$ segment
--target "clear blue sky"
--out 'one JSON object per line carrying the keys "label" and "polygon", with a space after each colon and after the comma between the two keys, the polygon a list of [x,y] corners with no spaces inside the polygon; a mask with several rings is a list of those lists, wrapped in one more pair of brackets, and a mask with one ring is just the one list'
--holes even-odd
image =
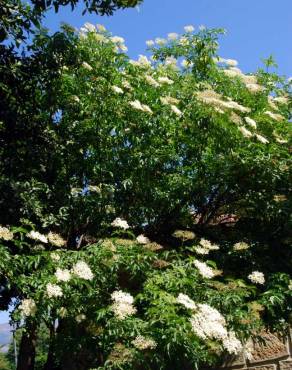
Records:
{"label": "clear blue sky", "polygon": [[238,59],[242,71],[251,72],[261,65],[261,58],[265,58],[272,54],[275,58],[279,66],[278,72],[290,77],[292,73],[292,0],[163,0],[144,0],[143,4],[137,9],[128,9],[116,12],[113,17],[104,17],[86,14],[85,17],[81,15],[81,7],[72,13],[69,7],[62,9],[57,15],[52,12],[48,13],[45,25],[52,31],[57,30],[62,21],[79,28],[87,21],[93,23],[102,23],[114,34],[124,37],[129,50],[129,54],[133,58],[145,52],[145,41],[157,37],[164,37],[170,32],[182,32],[185,25],[192,24],[197,27],[202,24],[208,27],[224,27],[227,31],[227,35],[223,36],[220,43],[220,56]]}
{"label": "clear blue sky", "polygon": [[[163,0],[146,0],[138,9],[129,9],[117,12],[111,17],[102,17],[94,15],[81,16],[81,7],[72,13],[69,7],[64,8],[57,14],[49,12],[44,24],[52,31],[58,31],[61,22],[65,22],[79,28],[86,22],[101,23],[114,34],[124,37],[129,50],[129,55],[134,59],[140,54],[145,53],[145,41],[157,37],[164,37],[170,32],[182,32],[185,25],[192,24],[196,27],[203,24],[209,27],[224,27],[228,32],[221,40],[220,55],[223,57],[234,58],[238,60],[243,71],[251,72],[261,65],[261,58],[265,58],[272,54],[275,58],[279,66],[278,72],[288,77],[292,76],[292,0]],[[9,321],[7,313],[0,312],[0,323]]]}

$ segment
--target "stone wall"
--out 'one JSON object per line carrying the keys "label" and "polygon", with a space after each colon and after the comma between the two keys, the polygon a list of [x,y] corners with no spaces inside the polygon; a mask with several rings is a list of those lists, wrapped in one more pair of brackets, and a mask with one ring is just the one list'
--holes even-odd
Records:
{"label": "stone wall", "polygon": [[221,367],[211,370],[282,370],[292,370],[292,348],[291,335],[291,330],[287,338],[282,338],[273,334],[267,333],[262,334],[263,342],[259,343],[259,342],[252,344],[252,357],[248,360],[242,356],[225,360],[223,365]]}

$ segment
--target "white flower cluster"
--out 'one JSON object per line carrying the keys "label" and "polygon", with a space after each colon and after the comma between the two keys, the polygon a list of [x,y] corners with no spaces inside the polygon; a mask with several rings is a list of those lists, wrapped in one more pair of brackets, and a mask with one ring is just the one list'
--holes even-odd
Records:
{"label": "white flower cluster", "polygon": [[249,248],[250,247],[249,244],[248,244],[245,242],[237,242],[239,243],[235,243],[233,247],[234,250],[237,251],[245,250]]}
{"label": "white flower cluster", "polygon": [[82,66],[83,68],[89,71],[93,70],[93,67],[87,63],[88,62],[83,61]]}
{"label": "white flower cluster", "polygon": [[182,110],[181,112],[175,105],[171,105],[170,107],[173,113],[177,114],[176,115],[180,117],[181,115],[182,117],[183,112],[182,114]]}
{"label": "white flower cluster", "polygon": [[257,139],[259,141],[264,144],[266,144],[270,142],[264,137],[262,135],[256,134],[255,136]]}
{"label": "white flower cluster", "polygon": [[157,37],[155,40],[155,43],[158,45],[162,46],[166,44],[167,42],[167,40],[162,38]]}
{"label": "white flower cluster", "polygon": [[50,232],[49,233],[47,236],[48,240],[51,244],[55,246],[60,247],[64,246],[66,243],[66,242],[59,234]]}
{"label": "white flower cluster", "polygon": [[111,307],[116,317],[121,320],[125,319],[128,316],[130,316],[136,313],[137,311],[133,304],[134,299],[133,298],[129,293],[126,293],[122,291],[114,291],[111,296],[111,297],[114,302],[114,303]]}
{"label": "white flower cluster", "polygon": [[77,323],[80,323],[86,319],[86,315],[84,314],[80,314],[76,316],[75,319]]}
{"label": "white flower cluster", "polygon": [[140,234],[136,239],[139,244],[146,244],[150,243],[150,240],[142,234]]}
{"label": "white flower cluster", "polygon": [[63,292],[60,286],[56,285],[57,284],[48,283],[46,287],[46,291],[49,298],[55,297],[59,297],[63,296]]}
{"label": "white flower cluster", "polygon": [[252,281],[250,282],[256,283],[254,284],[259,284],[263,285],[265,282],[265,278],[263,273],[258,271],[256,271],[252,272],[249,276],[248,274],[248,279]]}
{"label": "white flower cluster", "polygon": [[253,136],[252,132],[251,132],[243,126],[239,126],[241,127],[238,127],[239,131],[241,132],[244,137],[249,138]]}
{"label": "white flower cluster", "polygon": [[51,258],[54,262],[58,262],[61,258],[59,254],[55,252],[52,252],[51,254],[50,252],[50,256]]}
{"label": "white flower cluster", "polygon": [[36,231],[32,231],[34,230],[30,231],[27,235],[28,238],[39,241],[43,243],[48,243],[48,238],[44,235]]}
{"label": "white flower cluster", "polygon": [[195,310],[197,307],[196,303],[192,300],[189,296],[182,293],[180,293],[177,298],[176,301],[184,306],[188,309]]}
{"label": "white flower cluster", "polygon": [[160,84],[150,75],[145,75],[145,79],[148,84],[156,88],[160,86]]}
{"label": "white flower cluster", "polygon": [[92,280],[94,276],[94,275],[91,270],[87,263],[83,261],[79,261],[72,267],[72,271],[71,272],[76,275],[80,278],[87,280]]}
{"label": "white flower cluster", "polygon": [[212,244],[210,241],[203,238],[202,238],[199,243],[200,246],[195,249],[198,254],[205,255],[210,254],[208,253],[212,250],[219,250],[219,246],[215,244]]}
{"label": "white flower cluster", "polygon": [[249,117],[245,117],[244,120],[245,118],[246,123],[255,129],[257,128],[257,124],[255,120],[254,120]]}
{"label": "white flower cluster", "polygon": [[208,105],[215,107],[215,108],[223,110],[222,112],[227,109],[232,109],[237,110],[243,113],[248,113],[251,111],[250,108],[245,107],[241,105],[234,101],[230,100],[227,101],[223,100],[223,96],[212,90],[209,89],[205,90],[196,92],[196,96],[198,100]]}
{"label": "white flower cluster", "polygon": [[153,113],[150,107],[144,104],[140,104],[142,103],[138,100],[133,100],[135,101],[131,101],[128,103],[132,106],[131,107],[137,110],[143,111],[143,112],[152,114]]}
{"label": "white flower cluster", "polygon": [[132,341],[133,346],[140,350],[155,349],[157,345],[157,344],[153,339],[139,335]]}
{"label": "white flower cluster", "polygon": [[282,121],[284,118],[283,116],[277,113],[276,113],[269,111],[265,111],[264,114],[265,114],[274,120],[278,121]]}
{"label": "white flower cluster", "polygon": [[190,321],[192,328],[196,335],[205,340],[209,339],[213,339],[221,341],[223,346],[229,353],[233,354],[237,354],[242,350],[242,346],[241,342],[237,339],[233,331],[228,332],[226,328],[226,323],[225,319],[218,310],[206,304],[198,304],[194,302],[191,298],[184,294],[180,293],[177,298],[177,302],[183,305],[187,308],[193,311]]}
{"label": "white flower cluster", "polygon": [[192,33],[194,31],[194,27],[192,25],[188,25],[184,27],[184,31],[188,33]]}
{"label": "white flower cluster", "polygon": [[215,275],[215,274],[212,268],[209,267],[206,263],[195,260],[194,263],[196,267],[199,271],[199,272],[202,276],[203,277],[209,279],[213,278]]}
{"label": "white flower cluster", "polygon": [[224,68],[223,73],[229,77],[233,78],[236,77],[240,79],[245,85],[248,90],[252,93],[256,93],[264,91],[264,87],[258,84],[256,76],[250,75],[245,75],[240,69],[235,66],[231,66],[229,69],[225,69]]}
{"label": "white flower cluster", "polygon": [[113,91],[118,94],[123,94],[123,90],[119,87],[115,85],[113,85],[112,88]]}
{"label": "white flower cluster", "polygon": [[197,311],[190,319],[193,331],[202,339],[213,339],[221,341],[223,346],[229,353],[233,354],[237,354],[242,350],[242,346],[241,342],[237,339],[234,332],[228,332],[226,328],[226,322],[224,318],[219,311],[206,304],[197,304]]}
{"label": "white flower cluster", "polygon": [[112,226],[117,228],[121,228],[125,230],[129,228],[129,226],[127,222],[127,221],[124,220],[120,218],[116,218],[111,224]]}
{"label": "white flower cluster", "polygon": [[36,312],[37,306],[36,308],[36,304],[34,300],[30,298],[26,299],[23,299],[19,307],[19,311],[20,310],[23,317],[27,317],[34,316]]}
{"label": "white flower cluster", "polygon": [[160,84],[165,84],[170,85],[174,83],[174,81],[165,76],[162,76],[158,77],[158,82],[162,83]]}
{"label": "white flower cluster", "polygon": [[57,279],[57,281],[59,281],[68,282],[71,278],[71,274],[69,270],[67,269],[63,269],[57,268],[56,273],[55,271],[55,275]]}
{"label": "white flower cluster", "polygon": [[155,44],[156,43],[152,40],[147,40],[146,43],[147,46],[150,47],[154,46]]}
{"label": "white flower cluster", "polygon": [[0,226],[0,239],[6,240],[7,241],[13,239],[13,234],[8,228]]}

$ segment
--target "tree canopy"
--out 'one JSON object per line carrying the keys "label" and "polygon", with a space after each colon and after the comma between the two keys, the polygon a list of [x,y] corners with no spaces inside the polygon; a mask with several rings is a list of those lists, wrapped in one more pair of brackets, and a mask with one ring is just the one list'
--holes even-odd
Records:
{"label": "tree canopy", "polygon": [[[128,58],[124,39],[110,34],[102,25],[94,26],[87,23],[78,33],[69,27],[51,37],[43,32],[36,35],[27,57],[9,56],[10,70],[5,69],[3,98],[1,104],[1,207],[0,252],[1,300],[2,308],[13,302],[15,308],[12,319],[19,327],[26,327],[21,346],[30,347],[31,364],[34,356],[32,339],[44,323],[51,334],[45,369],[187,369],[219,363],[223,355],[250,355],[250,339],[259,336],[263,327],[285,332],[291,318],[291,201],[289,197],[291,173],[291,82],[269,71],[269,62],[253,74],[245,74],[238,68],[237,61],[218,56],[218,37],[224,30],[202,28],[195,32],[192,26],[186,26],[183,35],[172,33],[166,38],[146,41],[152,58],[141,55],[137,61]],[[24,365],[28,360],[21,352],[19,369],[33,369]]]}

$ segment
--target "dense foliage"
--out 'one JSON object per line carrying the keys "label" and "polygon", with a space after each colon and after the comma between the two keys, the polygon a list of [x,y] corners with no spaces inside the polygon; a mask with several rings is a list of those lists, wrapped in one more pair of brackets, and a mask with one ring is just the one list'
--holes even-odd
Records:
{"label": "dense foliage", "polygon": [[270,60],[254,74],[243,74],[234,60],[217,57],[218,37],[224,31],[201,28],[196,32],[188,25],[183,35],[169,34],[167,38],[147,42],[153,57],[140,56],[138,61],[129,60],[123,38],[110,35],[102,26],[86,24],[78,35],[68,27],[51,38],[43,33],[36,36],[27,59],[14,56],[12,72],[7,72],[1,114],[1,175],[0,184],[2,196],[0,267],[2,308],[14,304],[12,320],[25,330],[19,347],[30,348],[30,366],[20,351],[19,369],[32,369],[35,355],[34,343],[39,327],[45,324],[50,334],[45,369],[192,369],[217,363],[226,355],[243,354],[250,357],[250,338],[257,338],[263,328],[285,331],[291,314],[291,200],[290,196],[291,158],[289,150],[291,109],[291,82],[269,71]]}

